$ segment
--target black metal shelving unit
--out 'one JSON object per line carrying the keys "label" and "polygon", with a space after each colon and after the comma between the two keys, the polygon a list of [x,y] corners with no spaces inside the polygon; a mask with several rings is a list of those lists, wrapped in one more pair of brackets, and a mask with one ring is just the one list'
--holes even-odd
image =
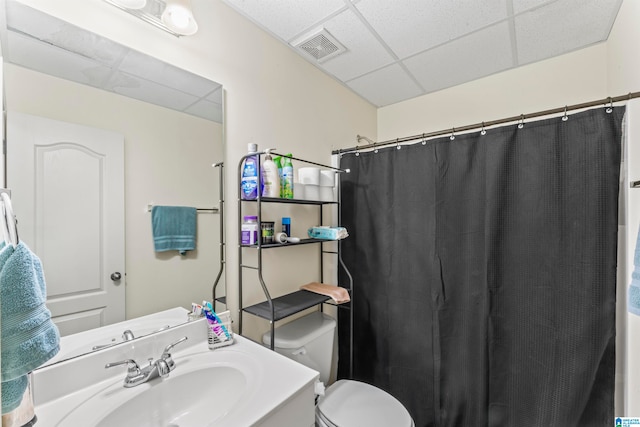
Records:
{"label": "black metal shelving unit", "polygon": [[[325,250],[324,243],[335,243],[335,241],[318,239],[302,239],[297,243],[284,243],[262,244],[260,237],[256,245],[244,245],[240,243],[240,229],[245,205],[256,204],[257,221],[260,225],[262,214],[262,203],[294,204],[318,206],[320,224],[323,224],[323,207],[329,205],[340,205],[340,195],[338,190],[337,201],[325,201],[261,197],[260,193],[255,200],[245,200],[240,197],[238,198],[239,278],[239,308],[238,325],[239,333],[242,334],[243,320],[243,313],[247,313],[269,320],[271,329],[271,349],[274,350],[275,340],[275,322],[312,307],[327,303],[332,304],[330,297],[305,290],[299,290],[273,298],[263,278],[263,268],[262,251],[267,250],[277,250],[277,248],[314,244],[320,245],[320,282],[323,282],[323,258],[325,254],[334,254],[338,256],[338,266],[346,271],[349,278],[352,278],[340,255],[340,241],[337,242],[338,247],[337,251]],[[266,299],[262,302],[245,307],[243,303],[243,273],[245,269],[255,270]],[[252,249],[257,251],[257,266],[243,264],[243,252]],[[241,158],[238,167],[238,183],[241,179],[243,161],[252,155],[258,157],[258,176],[262,176],[260,168],[263,152],[247,155]],[[291,159],[337,171],[339,176],[345,170],[292,157]],[[354,284],[351,279],[348,289],[351,293]],[[350,308],[350,303],[338,305],[340,307]],[[271,155],[284,155],[272,152]]]}

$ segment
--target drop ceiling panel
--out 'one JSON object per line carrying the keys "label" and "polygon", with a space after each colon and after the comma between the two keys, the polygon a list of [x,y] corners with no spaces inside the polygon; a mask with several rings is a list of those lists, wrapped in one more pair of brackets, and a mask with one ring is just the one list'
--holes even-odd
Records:
{"label": "drop ceiling panel", "polygon": [[513,10],[514,14],[518,14],[528,10],[536,8],[543,5],[555,2],[557,0],[511,0],[513,5]]}
{"label": "drop ceiling panel", "polygon": [[11,62],[18,64],[23,67],[36,71],[47,70],[47,74],[60,78],[77,82],[99,88],[104,84],[111,74],[111,69],[91,59],[40,42],[34,39],[15,32],[7,32],[7,51],[11,53]]}
{"label": "drop ceiling panel", "polygon": [[105,85],[105,89],[115,93],[172,109],[183,111],[189,106],[196,102],[198,98],[189,94],[180,91],[145,79],[122,72],[115,72],[109,82]]}
{"label": "drop ceiling panel", "polygon": [[119,70],[134,75],[145,75],[145,78],[159,84],[173,88],[190,94],[198,97],[202,97],[216,89],[220,85],[204,78],[202,78],[184,70],[136,51],[129,51],[119,66]]}
{"label": "drop ceiling panel", "polygon": [[403,62],[427,92],[431,92],[466,82],[510,68],[513,64],[512,46],[509,35],[509,26],[506,21],[483,30],[407,59]]}
{"label": "drop ceiling panel", "polygon": [[60,20],[53,19],[48,15],[36,10],[19,4],[15,2],[7,2],[6,6],[7,12],[7,27],[14,32],[27,34],[36,39],[76,54],[96,61],[109,66],[113,66],[120,60],[126,49],[114,42],[86,31]]}
{"label": "drop ceiling panel", "polygon": [[361,0],[356,7],[373,28],[401,59],[441,44],[504,19],[507,17],[507,11],[506,0],[434,0],[430,1],[420,0]]}
{"label": "drop ceiling panel", "polygon": [[346,7],[343,0],[302,1],[298,0],[292,1],[236,0],[225,0],[225,2],[258,24],[283,40],[288,41],[337,11]]}
{"label": "drop ceiling panel", "polygon": [[518,49],[518,64],[530,63],[562,54],[606,40],[622,0],[564,0],[555,2],[545,6],[517,16],[515,20],[516,37]]}
{"label": "drop ceiling panel", "polygon": [[323,27],[341,43],[348,47],[347,51],[323,63],[322,67],[342,81],[346,81],[375,69],[381,68],[392,63],[394,59],[378,41],[373,34],[368,31],[364,25],[352,11],[347,10],[324,23]]}
{"label": "drop ceiling panel", "polygon": [[395,103],[407,99],[415,97],[423,93],[421,89],[404,70],[399,64],[394,64],[348,82],[349,87],[373,104],[377,106],[381,106]]}
{"label": "drop ceiling panel", "polygon": [[[199,108],[197,116],[211,120],[217,119],[205,116],[206,111],[222,110],[221,88],[219,84],[137,52],[97,35],[41,12],[14,0],[6,0],[7,16],[7,49],[2,53],[8,62],[43,73],[116,93],[184,112],[204,97],[219,107]],[[221,113],[215,112],[215,118],[220,117]]]}
{"label": "drop ceiling panel", "polygon": [[493,73],[562,54],[606,40],[623,0],[341,0],[314,1],[288,0],[267,1],[255,0],[223,0],[288,45],[300,37],[325,27],[348,52],[320,63],[298,49],[293,49],[310,62],[376,105],[380,106],[428,93],[445,87],[477,79]]}

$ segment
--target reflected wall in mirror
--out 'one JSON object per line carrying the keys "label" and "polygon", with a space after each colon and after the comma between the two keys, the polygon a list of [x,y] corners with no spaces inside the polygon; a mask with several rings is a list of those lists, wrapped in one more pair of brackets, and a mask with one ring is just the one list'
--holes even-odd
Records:
{"label": "reflected wall in mirror", "polygon": [[[197,247],[183,256],[175,252],[154,252],[149,205],[175,205],[210,209],[219,207],[220,173],[211,165],[224,159],[223,130],[223,91],[221,85],[173,66],[50,16],[14,0],[6,0],[5,27],[2,33],[8,146],[6,187],[10,188],[22,239],[42,259],[48,287],[48,305],[63,335],[149,314],[175,307],[191,308],[191,303],[211,298],[212,287],[220,268],[220,215],[203,210],[197,214]],[[65,167],[60,152],[33,149],[36,167],[23,177],[17,172],[25,168],[15,153],[43,122],[17,132],[20,117],[90,129],[121,137],[123,148],[123,180],[120,213],[105,215],[101,209],[106,203],[100,186],[108,173],[95,178],[97,190],[84,180],[73,179],[82,167]],[[116,234],[104,231],[107,220],[122,217],[123,242],[113,256],[105,253],[100,244],[114,240]],[[42,197],[33,182],[56,187],[56,197]],[[60,179],[50,173],[57,167],[64,170]],[[69,244],[72,237],[85,237],[80,243]],[[99,299],[115,288],[115,296]],[[97,204],[95,219],[88,214]],[[216,295],[225,294],[223,282]],[[120,273],[121,279],[112,279],[112,273]],[[115,314],[107,314],[110,304]],[[96,163],[106,162],[99,155]]]}

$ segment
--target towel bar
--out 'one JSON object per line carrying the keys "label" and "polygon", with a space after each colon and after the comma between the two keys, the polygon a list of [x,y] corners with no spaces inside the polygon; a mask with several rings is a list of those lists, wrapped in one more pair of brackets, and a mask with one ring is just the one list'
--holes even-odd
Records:
{"label": "towel bar", "polygon": [[[217,213],[219,212],[219,208],[196,208],[197,212]],[[152,204],[147,204],[146,212],[151,212],[152,209],[154,205]]]}

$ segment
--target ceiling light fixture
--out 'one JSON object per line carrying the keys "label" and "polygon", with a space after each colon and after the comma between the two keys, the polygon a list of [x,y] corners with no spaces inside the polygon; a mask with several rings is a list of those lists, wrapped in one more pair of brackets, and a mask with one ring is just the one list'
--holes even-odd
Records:
{"label": "ceiling light fixture", "polygon": [[175,36],[192,35],[197,31],[198,27],[196,22],[188,0],[103,0],[106,2],[142,20]]}
{"label": "ceiling light fixture", "polygon": [[184,35],[192,35],[198,30],[198,26],[196,22],[191,9],[189,0],[167,0],[167,5],[161,17],[163,23],[175,32]]}

